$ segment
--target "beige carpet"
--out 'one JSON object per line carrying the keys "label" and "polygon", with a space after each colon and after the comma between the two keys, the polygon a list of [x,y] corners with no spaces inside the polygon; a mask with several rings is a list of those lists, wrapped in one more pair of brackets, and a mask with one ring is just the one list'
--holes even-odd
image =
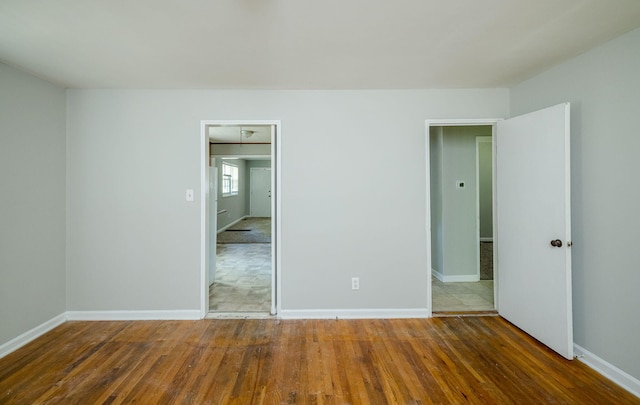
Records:
{"label": "beige carpet", "polygon": [[493,242],[480,242],[480,280],[493,280]]}
{"label": "beige carpet", "polygon": [[250,217],[242,220],[226,230],[217,234],[217,244],[223,244],[246,243],[271,243],[271,218],[264,218]]}

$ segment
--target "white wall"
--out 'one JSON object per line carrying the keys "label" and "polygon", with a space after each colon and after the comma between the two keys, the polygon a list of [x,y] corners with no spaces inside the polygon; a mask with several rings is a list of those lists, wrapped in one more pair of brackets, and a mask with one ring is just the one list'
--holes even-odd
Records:
{"label": "white wall", "polygon": [[[476,273],[477,262],[476,251],[476,209],[475,198],[476,194],[475,165],[475,133],[469,133],[467,127],[445,127],[443,137],[443,209],[444,227],[443,256],[445,277],[458,276],[468,276]],[[464,181],[464,188],[456,189],[457,180]]]}
{"label": "white wall", "polygon": [[[458,277],[463,276],[465,281],[472,281],[470,277],[478,278],[478,250],[476,164],[476,136],[484,136],[491,133],[491,126],[455,126],[443,128],[442,208],[444,228],[443,249],[443,276],[448,277]],[[465,185],[462,189],[456,187],[457,181],[463,181]]]}
{"label": "white wall", "polygon": [[572,192],[574,336],[576,343],[636,378],[640,378],[640,324],[637,311],[640,306],[640,231],[640,188],[638,184],[640,140],[638,120],[640,109],[640,30],[636,30],[514,87],[511,91],[512,116],[566,101],[572,102],[571,114]]}
{"label": "white wall", "polygon": [[64,90],[27,74],[0,63],[0,341],[0,345],[66,311],[65,266],[65,117],[66,99]]}
{"label": "white wall", "polygon": [[[200,120],[223,120],[282,119],[282,229],[282,309],[426,308],[429,271],[426,258],[425,203],[425,118],[506,117],[508,110],[508,89],[475,90],[356,91],[251,91],[69,90],[68,95],[68,157],[69,181],[68,262],[69,310],[130,310],[199,309],[200,289],[200,211],[198,194],[194,203],[184,202],[185,188],[200,189]],[[386,164],[390,156],[402,159],[402,176]],[[351,276],[360,276],[361,288],[356,293],[350,289]]]}
{"label": "white wall", "polygon": [[252,168],[271,168],[271,161],[270,159],[268,160],[249,160],[247,163],[249,169]]}

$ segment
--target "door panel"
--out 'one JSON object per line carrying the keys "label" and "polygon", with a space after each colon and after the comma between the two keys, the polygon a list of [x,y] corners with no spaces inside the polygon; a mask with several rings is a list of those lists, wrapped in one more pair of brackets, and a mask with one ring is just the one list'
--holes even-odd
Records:
{"label": "door panel", "polygon": [[[500,315],[568,359],[573,357],[570,228],[569,103],[567,103],[499,122],[496,135],[496,219],[498,299],[498,308]],[[560,240],[563,246],[552,246],[551,241]]]}
{"label": "door panel", "polygon": [[271,169],[265,168],[250,168],[251,184],[250,211],[252,217],[271,217]]}

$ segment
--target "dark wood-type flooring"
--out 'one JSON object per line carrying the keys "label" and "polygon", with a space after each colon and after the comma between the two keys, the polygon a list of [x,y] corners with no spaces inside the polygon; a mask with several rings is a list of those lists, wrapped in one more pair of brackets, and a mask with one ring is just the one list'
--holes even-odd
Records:
{"label": "dark wood-type flooring", "polygon": [[384,320],[243,320],[68,322],[0,360],[0,404],[7,404],[292,404],[462,404],[639,404],[640,399],[623,390],[580,362],[564,360],[498,316]]}

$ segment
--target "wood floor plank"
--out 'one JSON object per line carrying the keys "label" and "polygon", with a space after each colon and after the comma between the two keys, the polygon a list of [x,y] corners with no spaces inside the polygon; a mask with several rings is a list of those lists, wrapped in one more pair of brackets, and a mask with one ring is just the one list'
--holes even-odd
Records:
{"label": "wood floor plank", "polygon": [[220,367],[223,363],[223,359],[226,353],[225,346],[228,341],[228,337],[234,328],[234,323],[227,320],[219,320],[219,322],[211,323],[207,333],[203,337],[203,342],[208,344],[202,344],[204,347],[204,353],[200,362],[200,366],[197,370],[198,376],[194,385],[195,392],[188,397],[194,399],[188,403],[198,404],[213,403],[210,399],[217,395],[220,387],[216,386],[212,382]]}
{"label": "wood floor plank", "polygon": [[84,322],[67,322],[0,360],[0,404],[42,404],[53,403],[102,404],[361,404],[537,404],[556,403],[579,404],[640,404],[640,400],[578,361],[567,361],[500,317],[449,317],[425,319],[367,320],[241,320]]}

